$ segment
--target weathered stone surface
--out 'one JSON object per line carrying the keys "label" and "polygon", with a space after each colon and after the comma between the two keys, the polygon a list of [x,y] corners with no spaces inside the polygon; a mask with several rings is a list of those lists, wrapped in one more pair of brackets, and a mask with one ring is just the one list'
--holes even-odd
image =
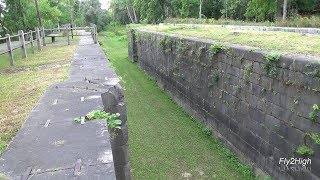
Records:
{"label": "weathered stone surface", "polygon": [[[84,117],[88,112],[98,109],[103,109],[103,103],[100,96],[106,92],[112,92],[112,96],[104,96],[103,100],[116,107],[109,107],[116,111],[121,109],[122,118],[126,120],[126,113],[124,108],[118,108],[118,105],[124,107],[123,96],[121,88],[116,80],[117,76],[111,68],[101,47],[93,42],[91,38],[87,36],[81,38],[80,43],[75,53],[69,72],[69,77],[66,81],[54,84],[50,86],[31,113],[30,113],[25,122],[8,148],[1,156],[0,163],[0,172],[9,176],[13,179],[20,179],[28,167],[32,168],[32,173],[25,176],[31,179],[102,179],[113,180],[119,176],[130,177],[130,170],[126,171],[116,172],[113,159],[123,158],[122,154],[115,154],[121,157],[114,157],[108,129],[104,120],[100,120],[90,121],[83,124],[76,124],[73,119],[80,116]],[[77,168],[78,173],[74,173],[75,165],[78,159],[81,159],[80,167]],[[127,151],[128,146],[123,146],[123,152]]]}

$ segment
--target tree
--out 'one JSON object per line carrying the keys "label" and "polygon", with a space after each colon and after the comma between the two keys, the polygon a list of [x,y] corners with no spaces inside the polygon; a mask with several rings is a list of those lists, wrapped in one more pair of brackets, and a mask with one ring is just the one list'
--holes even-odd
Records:
{"label": "tree", "polygon": [[287,13],[287,9],[288,1],[286,0],[284,0],[283,7],[283,15],[282,20],[285,21],[286,19]]}
{"label": "tree", "polygon": [[199,5],[200,3],[199,8],[199,17],[201,20],[202,16],[202,8],[203,0],[200,0]]}
{"label": "tree", "polygon": [[182,4],[182,6],[180,10],[180,15],[183,17],[191,17],[195,18],[198,17],[198,13],[196,12],[198,12],[199,2],[200,4],[199,0],[181,0]]}
{"label": "tree", "polygon": [[161,0],[134,0],[134,6],[136,7],[140,14],[140,18],[144,21],[148,23],[158,23],[165,18],[164,14],[164,5],[165,3]]}
{"label": "tree", "polygon": [[136,23],[138,22],[138,18],[133,2],[133,0],[112,0],[111,3],[111,8],[115,19],[121,23],[123,24],[128,23],[128,20],[131,23]]}
{"label": "tree", "polygon": [[283,0],[277,0],[277,16],[276,14],[277,19],[278,19],[282,18],[283,6],[282,7],[283,2],[282,4]]}
{"label": "tree", "polygon": [[39,22],[39,26],[42,27],[43,27],[43,25],[40,11],[39,9],[38,0],[33,1],[35,2],[35,4],[37,15]]}
{"label": "tree", "polygon": [[223,5],[223,0],[205,0],[203,3],[203,8],[202,13],[205,17],[209,18],[213,18],[218,19],[222,16],[221,10],[224,8]]}
{"label": "tree", "polygon": [[275,0],[267,0],[269,1],[261,0],[250,0],[248,4],[248,6],[245,15],[249,20],[262,21],[274,21],[277,10],[277,1]]}
{"label": "tree", "polygon": [[227,0],[229,1],[225,1],[223,8],[221,11],[221,12],[224,17],[233,19],[238,20],[245,20],[246,18],[245,14],[247,10],[247,5],[249,0]]}

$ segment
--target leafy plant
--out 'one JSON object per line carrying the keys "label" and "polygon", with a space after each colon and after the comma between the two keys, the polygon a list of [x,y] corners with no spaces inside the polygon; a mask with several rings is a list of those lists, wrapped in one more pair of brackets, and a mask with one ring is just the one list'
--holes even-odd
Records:
{"label": "leafy plant", "polygon": [[107,123],[107,125],[111,128],[121,129],[121,127],[122,121],[118,119],[117,118],[121,115],[118,113],[114,114],[109,115],[108,119],[106,119]]}
{"label": "leafy plant", "polygon": [[320,144],[320,134],[316,133],[308,133],[309,137],[317,144]]}
{"label": "leafy plant", "polygon": [[251,75],[252,75],[253,69],[253,64],[246,64],[244,67],[244,78],[246,83],[248,83]]}
{"label": "leafy plant", "polygon": [[212,132],[209,128],[205,127],[206,128],[202,128],[202,131],[205,135],[210,136],[212,135]]}
{"label": "leafy plant", "polygon": [[217,84],[218,84],[218,83],[220,79],[219,73],[215,70],[214,71],[213,70],[209,76],[209,79],[211,79],[211,82],[208,87],[211,87]]}
{"label": "leafy plant", "polygon": [[205,46],[200,46],[202,47],[199,47],[197,54],[198,62],[201,62],[201,59],[205,49]]}
{"label": "leafy plant", "polygon": [[[105,119],[108,126],[108,127],[112,128],[121,129],[122,120],[117,119],[120,115],[119,113],[113,114],[108,113],[104,111],[99,110],[95,110],[88,113],[85,118],[86,121],[89,121],[97,119]],[[78,117],[73,120],[77,123],[80,123],[82,118],[83,117]]]}
{"label": "leafy plant", "polygon": [[313,105],[313,110],[316,111],[320,110],[319,109],[319,106],[316,104]]}
{"label": "leafy plant", "polygon": [[314,122],[318,121],[319,114],[318,116],[319,106],[316,104],[314,104],[312,108],[313,110],[313,111],[309,113],[309,119]]}
{"label": "leafy plant", "polygon": [[[167,35],[166,35],[161,39],[160,44],[160,46],[162,50],[162,51],[167,52],[166,50],[167,46],[172,45],[173,41],[171,37]],[[171,50],[171,46],[170,49],[168,46],[168,50]]]}
{"label": "leafy plant", "polygon": [[212,57],[220,52],[228,50],[229,48],[222,44],[213,44],[213,46],[212,44],[208,50],[209,56],[209,58],[213,58]]}
{"label": "leafy plant", "polygon": [[81,121],[81,117],[77,117],[73,120],[77,123],[80,123]]}
{"label": "leafy plant", "polygon": [[309,119],[314,122],[316,122],[319,116],[318,116],[316,112],[310,112],[309,115]]}
{"label": "leafy plant", "polygon": [[297,153],[303,155],[313,155],[314,154],[314,150],[308,146],[306,145],[303,145],[299,146],[296,150]]}
{"label": "leafy plant", "polygon": [[262,67],[266,72],[269,77],[275,78],[278,74],[277,64],[280,59],[281,55],[277,54],[268,54],[264,56],[264,65],[263,63]]}
{"label": "leafy plant", "polygon": [[103,111],[97,110],[95,110],[90,112],[86,115],[86,118],[89,120],[100,119],[104,119],[108,118],[109,115],[110,114]]}
{"label": "leafy plant", "polygon": [[179,58],[185,58],[187,57],[188,49],[188,43],[184,42],[181,38],[177,43],[177,47],[178,55]]}

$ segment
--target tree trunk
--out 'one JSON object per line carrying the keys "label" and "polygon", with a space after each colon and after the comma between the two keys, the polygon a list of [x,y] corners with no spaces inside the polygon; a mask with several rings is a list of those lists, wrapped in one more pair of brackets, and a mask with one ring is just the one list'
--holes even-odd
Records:
{"label": "tree trunk", "polygon": [[139,22],[138,21],[135,8],[134,7],[133,5],[132,8],[133,10],[135,23]]}
{"label": "tree trunk", "polygon": [[277,13],[276,17],[277,15],[276,19],[279,20],[282,18],[283,7],[282,4],[283,0],[277,0]]}
{"label": "tree trunk", "polygon": [[203,18],[202,17],[202,6],[203,0],[200,0],[199,14],[199,19]]}
{"label": "tree trunk", "polygon": [[284,0],[283,9],[283,13],[282,20],[285,21],[287,16],[287,7],[288,1],[286,0]]}
{"label": "tree trunk", "polygon": [[42,29],[43,26],[41,16],[38,5],[38,0],[35,0],[35,4],[38,18],[39,21],[39,25]]}
{"label": "tree trunk", "polygon": [[129,9],[127,5],[126,7],[128,16],[131,22],[132,24],[133,22],[133,20]]}

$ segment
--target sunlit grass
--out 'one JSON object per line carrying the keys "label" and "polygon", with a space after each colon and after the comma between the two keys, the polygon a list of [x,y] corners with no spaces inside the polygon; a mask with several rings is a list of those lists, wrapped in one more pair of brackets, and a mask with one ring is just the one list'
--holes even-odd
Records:
{"label": "sunlit grass", "polygon": [[[0,74],[3,69],[21,67],[28,66],[35,66],[43,64],[55,62],[64,61],[64,56],[62,55],[70,53],[70,48],[65,48],[67,45],[67,39],[64,37],[57,37],[55,44],[52,44],[50,38],[46,38],[47,46],[43,47],[42,45],[42,51],[44,51],[44,53],[39,53],[36,42],[35,40],[34,45],[35,54],[32,54],[31,44],[27,45],[27,56],[29,56],[25,59],[22,59],[21,56],[22,53],[20,48],[13,51],[14,61],[14,66],[12,67],[10,65],[9,57],[8,53],[7,53],[0,55]],[[80,38],[78,37],[74,37],[73,42],[72,41],[73,46],[78,43]],[[56,44],[62,43],[65,45],[60,46]],[[42,39],[41,42],[42,44]],[[44,56],[46,57],[41,57]]]}

